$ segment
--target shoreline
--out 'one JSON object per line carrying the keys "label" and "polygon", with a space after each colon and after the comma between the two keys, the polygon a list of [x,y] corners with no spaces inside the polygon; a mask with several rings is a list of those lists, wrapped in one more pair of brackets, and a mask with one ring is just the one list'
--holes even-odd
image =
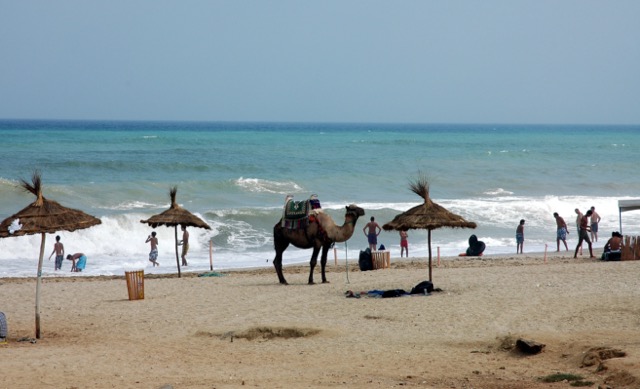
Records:
{"label": "shoreline", "polygon": [[[526,252],[522,254],[512,254],[504,253],[484,255],[479,257],[441,256],[440,261],[443,267],[451,266],[449,262],[472,261],[488,262],[498,260],[528,260],[537,259],[544,260],[545,252]],[[124,269],[122,275],[86,275],[78,273],[63,272],[43,275],[42,280],[87,279],[124,279]],[[234,268],[214,268],[213,272],[250,272],[271,271],[275,274],[272,262],[270,260],[268,265],[252,267]],[[428,256],[405,257],[401,258],[391,256],[392,268],[394,263],[410,262],[415,261],[419,263],[424,262],[426,267]],[[573,250],[556,252],[555,250],[546,252],[547,259],[573,259]],[[149,272],[145,269],[145,278],[178,278],[176,268],[174,273],[157,273]],[[336,266],[334,259],[328,258],[326,272],[335,271],[335,267],[345,267],[345,259],[338,259]],[[191,270],[185,271],[183,267],[181,273],[183,277],[195,277],[202,273],[211,271],[207,269]],[[603,247],[595,248],[594,246],[593,251],[595,259],[579,255],[577,259],[598,260],[603,252]],[[23,276],[9,277],[0,277],[0,280],[35,280],[37,276]],[[294,264],[283,264],[283,268],[306,267],[308,272],[309,262],[292,263]],[[357,258],[347,260],[349,267],[359,271]],[[437,266],[437,257],[432,255],[432,264],[434,270]],[[319,262],[315,270],[319,273]]]}

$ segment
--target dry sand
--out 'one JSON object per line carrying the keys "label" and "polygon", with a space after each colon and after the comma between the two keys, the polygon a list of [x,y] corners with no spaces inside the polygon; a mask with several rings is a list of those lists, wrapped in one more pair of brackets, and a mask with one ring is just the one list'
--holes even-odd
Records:
{"label": "dry sand", "polygon": [[[540,254],[446,259],[433,272],[434,285],[444,291],[425,296],[390,298],[345,298],[345,291],[409,289],[428,278],[425,259],[393,260],[391,269],[362,272],[352,265],[347,277],[344,264],[328,266],[329,284],[307,285],[308,266],[285,267],[288,286],[279,285],[273,268],[247,271],[227,271],[223,277],[197,277],[191,273],[181,278],[145,276],[145,300],[129,301],[124,277],[99,278],[46,278],[42,284],[42,338],[34,343],[35,279],[0,279],[0,311],[6,312],[9,328],[8,344],[0,345],[1,388],[320,388],[324,387],[365,388],[417,387],[424,388],[570,388],[570,382],[544,383],[539,379],[558,372],[580,375],[595,388],[640,388],[640,261],[606,263],[595,260],[570,258],[569,253],[550,254],[546,264]],[[518,337],[547,345],[538,355],[523,355],[512,347]]]}

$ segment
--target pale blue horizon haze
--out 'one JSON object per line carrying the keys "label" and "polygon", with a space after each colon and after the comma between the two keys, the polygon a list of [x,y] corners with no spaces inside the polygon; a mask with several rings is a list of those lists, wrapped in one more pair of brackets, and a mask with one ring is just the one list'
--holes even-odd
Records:
{"label": "pale blue horizon haze", "polygon": [[634,124],[640,123],[640,43],[640,1],[402,1],[334,1],[312,2],[288,1],[12,1],[0,0],[0,119],[135,120],[281,122]]}

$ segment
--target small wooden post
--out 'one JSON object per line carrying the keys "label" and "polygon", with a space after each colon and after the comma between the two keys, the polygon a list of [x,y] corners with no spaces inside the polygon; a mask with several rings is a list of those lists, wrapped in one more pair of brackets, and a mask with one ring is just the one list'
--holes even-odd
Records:
{"label": "small wooden post", "polygon": [[547,262],[547,250],[548,246],[549,245],[545,244],[544,260],[545,265]]}
{"label": "small wooden post", "polygon": [[437,266],[440,267],[440,248],[438,245],[437,250]]}

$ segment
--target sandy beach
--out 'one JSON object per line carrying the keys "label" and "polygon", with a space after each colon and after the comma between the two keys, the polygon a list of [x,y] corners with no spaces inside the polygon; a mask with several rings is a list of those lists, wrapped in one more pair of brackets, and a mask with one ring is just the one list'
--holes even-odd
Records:
{"label": "sandy beach", "polygon": [[[347,274],[344,263],[328,264],[328,284],[307,285],[308,266],[289,266],[284,272],[290,285],[279,285],[273,268],[220,272],[223,276],[203,277],[187,273],[181,278],[145,275],[145,300],[129,301],[124,277],[51,278],[42,280],[42,339],[34,341],[35,279],[0,279],[0,309],[7,317],[9,332],[8,343],[0,345],[3,388],[320,388],[324,387],[367,388],[417,387],[422,388],[570,388],[570,381],[547,383],[540,379],[558,373],[579,375],[589,388],[640,388],[640,289],[638,285],[640,261],[606,262],[584,258],[573,259],[570,252],[552,253],[544,261],[542,253],[532,254],[443,259],[439,267],[434,259],[433,282],[442,292],[398,298],[345,298],[345,292],[398,289],[408,290],[429,277],[425,258],[392,259],[391,269],[361,272],[352,260]],[[541,353],[526,356],[514,347],[517,338],[545,344]]]}

